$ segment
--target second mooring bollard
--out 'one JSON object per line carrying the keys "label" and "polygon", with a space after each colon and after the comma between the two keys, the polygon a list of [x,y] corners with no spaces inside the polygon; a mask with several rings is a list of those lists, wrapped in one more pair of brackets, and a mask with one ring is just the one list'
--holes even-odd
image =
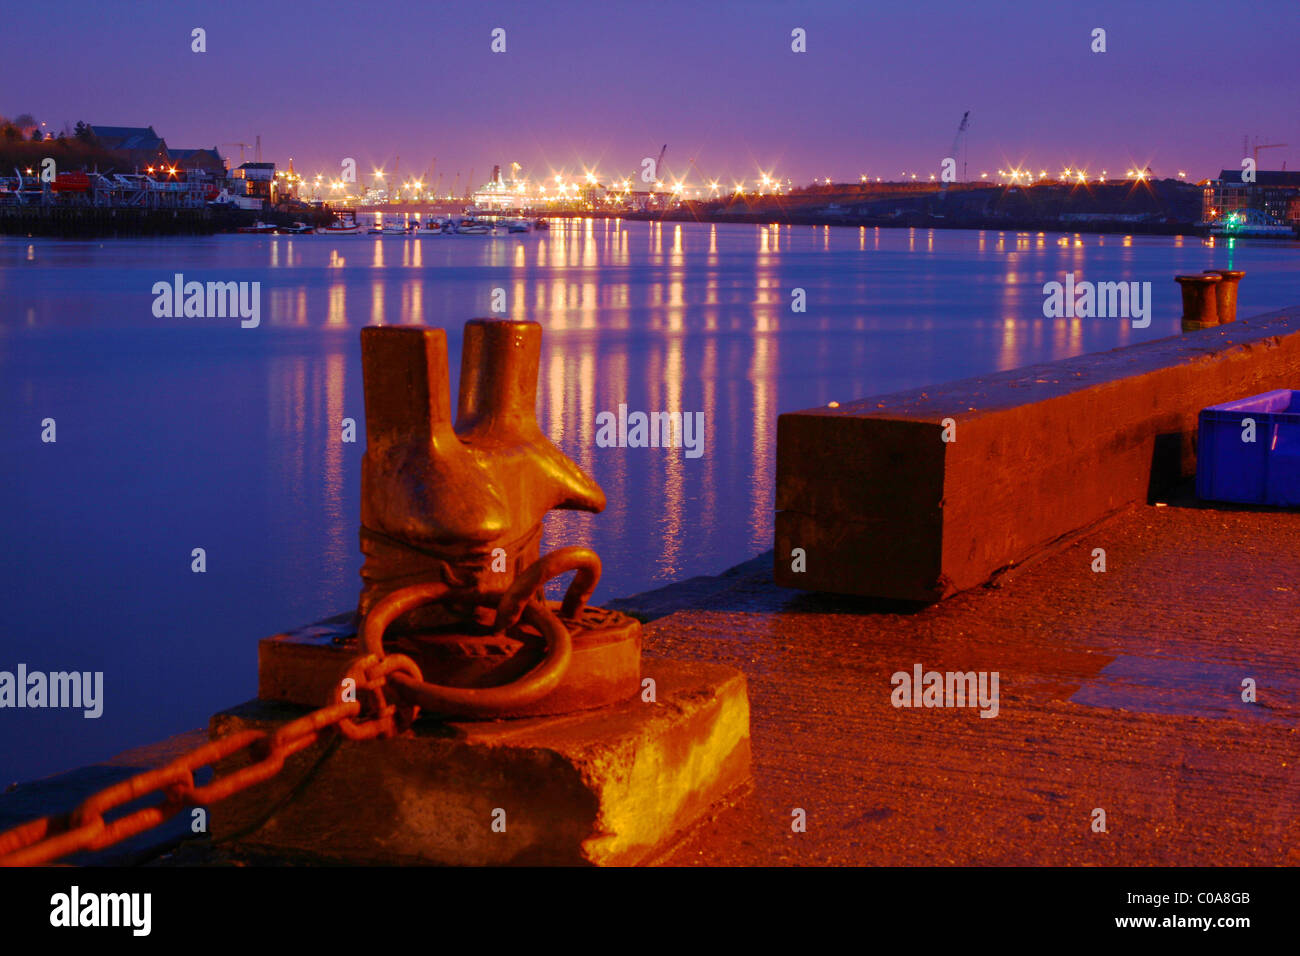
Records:
{"label": "second mooring bollard", "polygon": [[1215,289],[1219,325],[1234,321],[1236,317],[1237,296],[1238,284],[1245,275],[1244,271],[1216,269],[1206,269],[1204,273],[1218,275],[1221,279]]}
{"label": "second mooring bollard", "polygon": [[1220,324],[1216,288],[1222,278],[1216,274],[1201,274],[1199,275],[1178,275],[1173,278],[1181,285],[1183,306],[1182,331],[1186,332],[1199,330]]}

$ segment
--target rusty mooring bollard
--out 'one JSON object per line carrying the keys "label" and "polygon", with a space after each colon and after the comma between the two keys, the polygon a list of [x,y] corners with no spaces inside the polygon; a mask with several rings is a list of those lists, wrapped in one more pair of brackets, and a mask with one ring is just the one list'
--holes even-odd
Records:
{"label": "rusty mooring bollard", "polygon": [[1221,277],[1214,274],[1202,274],[1198,275],[1178,275],[1174,277],[1181,287],[1183,304],[1182,331],[1187,332],[1207,328],[1219,324],[1218,309],[1215,287],[1220,283]]}
{"label": "rusty mooring bollard", "polygon": [[1205,274],[1217,274],[1222,279],[1215,288],[1217,307],[1217,313],[1219,324],[1235,321],[1236,315],[1238,283],[1246,275],[1244,271],[1216,269],[1206,269]]}
{"label": "rusty mooring bollard", "polygon": [[[564,547],[540,556],[541,521],[552,508],[602,511],[606,502],[601,487],[542,433],[534,417],[542,328],[535,322],[475,319],[465,326],[457,419],[452,424],[445,331],[417,326],[368,327],[361,331],[368,441],[362,471],[361,533],[363,588],[359,604],[362,642],[369,653],[399,652],[417,661],[425,680],[392,677],[425,712],[445,716],[502,717],[560,713],[600,706],[635,696],[640,688],[640,624],[626,615],[585,606],[600,577],[600,559],[588,548]],[[571,570],[576,572],[562,603],[545,601],[545,581]]]}

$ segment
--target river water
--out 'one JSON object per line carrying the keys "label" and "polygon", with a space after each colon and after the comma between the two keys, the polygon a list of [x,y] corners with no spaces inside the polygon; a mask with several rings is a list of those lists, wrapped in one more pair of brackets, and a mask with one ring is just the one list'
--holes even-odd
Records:
{"label": "river water", "polygon": [[[535,319],[545,327],[537,416],[544,430],[604,486],[610,505],[603,514],[556,513],[543,546],[590,543],[605,561],[597,602],[732,566],[771,546],[776,414],[1178,334],[1181,308],[1173,274],[1229,267],[1247,270],[1239,298],[1242,315],[1278,309],[1300,301],[1298,243],[1024,233],[567,221],[546,232],[506,237],[219,237],[89,241],[0,239],[0,591],[5,601],[0,670],[103,672],[103,716],[66,710],[0,709],[0,785],[104,758],[119,750],[204,724],[211,713],[255,695],[257,639],[353,606],[359,589],[359,467],[365,441],[358,330],[371,323],[420,323],[447,328],[454,389],[464,320],[492,314],[494,290],[504,289],[506,317]],[[1150,281],[1154,300],[1148,329],[1117,318],[1043,318],[1043,285],[1069,272],[1079,281]],[[259,325],[245,329],[238,318],[157,318],[153,286],[179,274],[187,281],[260,282]],[[632,410],[703,412],[703,454],[690,458],[680,449],[597,447],[597,415]],[[341,442],[341,421],[357,420],[358,442]],[[206,572],[191,571],[195,548],[206,554]],[[51,418],[56,442],[41,441]]]}

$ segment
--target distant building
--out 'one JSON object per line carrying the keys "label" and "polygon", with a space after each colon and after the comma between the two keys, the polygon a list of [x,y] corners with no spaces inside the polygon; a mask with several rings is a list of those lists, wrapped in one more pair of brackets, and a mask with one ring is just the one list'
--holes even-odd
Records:
{"label": "distant building", "polygon": [[264,205],[273,205],[277,199],[276,164],[270,163],[245,162],[228,173],[227,188],[233,195],[260,199]]}
{"label": "distant building", "polygon": [[630,191],[623,194],[624,203],[629,210],[636,212],[645,212],[658,206],[659,193],[651,191]]}
{"label": "distant building", "polygon": [[1255,211],[1282,223],[1300,226],[1300,172],[1259,170],[1255,174],[1255,182],[1244,182],[1242,170],[1223,170],[1217,179],[1210,180],[1205,186],[1203,194],[1203,221],[1213,223],[1235,212]]}
{"label": "distant building", "polygon": [[275,194],[278,201],[293,200],[300,200],[300,190],[303,180],[294,168],[292,156],[289,160],[288,170],[275,172]]}
{"label": "distant building", "polygon": [[181,149],[173,148],[168,151],[172,165],[187,171],[200,170],[214,178],[224,178],[226,174],[226,163],[216,146],[209,148]]}
{"label": "distant building", "polygon": [[603,185],[596,183],[587,183],[579,186],[579,193],[581,200],[592,208],[600,208],[601,204],[606,200],[608,193],[607,189]]}
{"label": "distant building", "polygon": [[170,157],[165,141],[150,127],[129,127],[92,125],[88,129],[102,147],[122,154],[136,167],[142,169],[152,166],[162,166],[170,163]]}

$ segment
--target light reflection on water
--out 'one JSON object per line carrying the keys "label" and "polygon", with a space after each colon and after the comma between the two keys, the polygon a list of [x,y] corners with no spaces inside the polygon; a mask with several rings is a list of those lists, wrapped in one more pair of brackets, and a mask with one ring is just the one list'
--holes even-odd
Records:
{"label": "light reflection on water", "polygon": [[[351,416],[364,436],[358,329],[367,324],[410,322],[447,327],[454,380],[464,320],[491,314],[494,288],[506,291],[506,316],[539,320],[545,327],[537,417],[549,436],[602,483],[610,502],[606,513],[553,515],[546,545],[591,544],[606,562],[597,601],[720,570],[770,548],[777,413],[1177,334],[1180,303],[1172,275],[1211,267],[1247,269],[1240,306],[1247,315],[1295,304],[1297,244],[1058,234],[584,221],[555,223],[549,232],[507,237],[224,237],[90,242],[0,240],[0,449],[5,465],[0,493],[1,578],[8,615],[0,669],[103,669],[107,686],[106,715],[94,722],[61,712],[8,711],[0,724],[0,782],[45,773],[201,723],[214,711],[254,695],[257,638],[349,607],[357,596],[360,444],[340,442],[342,420]],[[1041,286],[1070,270],[1081,280],[1150,280],[1155,296],[1152,326],[1142,331],[1114,319],[1044,319]],[[596,448],[595,417],[623,403],[631,410],[705,412],[706,455],[696,460],[668,450]],[[262,326],[243,330],[235,319],[155,319],[152,284],[180,272],[188,279],[261,282]],[[57,418],[59,442],[40,444],[39,422]],[[190,573],[190,551],[207,549],[208,573]],[[806,312],[790,309],[796,287],[806,294]]]}

